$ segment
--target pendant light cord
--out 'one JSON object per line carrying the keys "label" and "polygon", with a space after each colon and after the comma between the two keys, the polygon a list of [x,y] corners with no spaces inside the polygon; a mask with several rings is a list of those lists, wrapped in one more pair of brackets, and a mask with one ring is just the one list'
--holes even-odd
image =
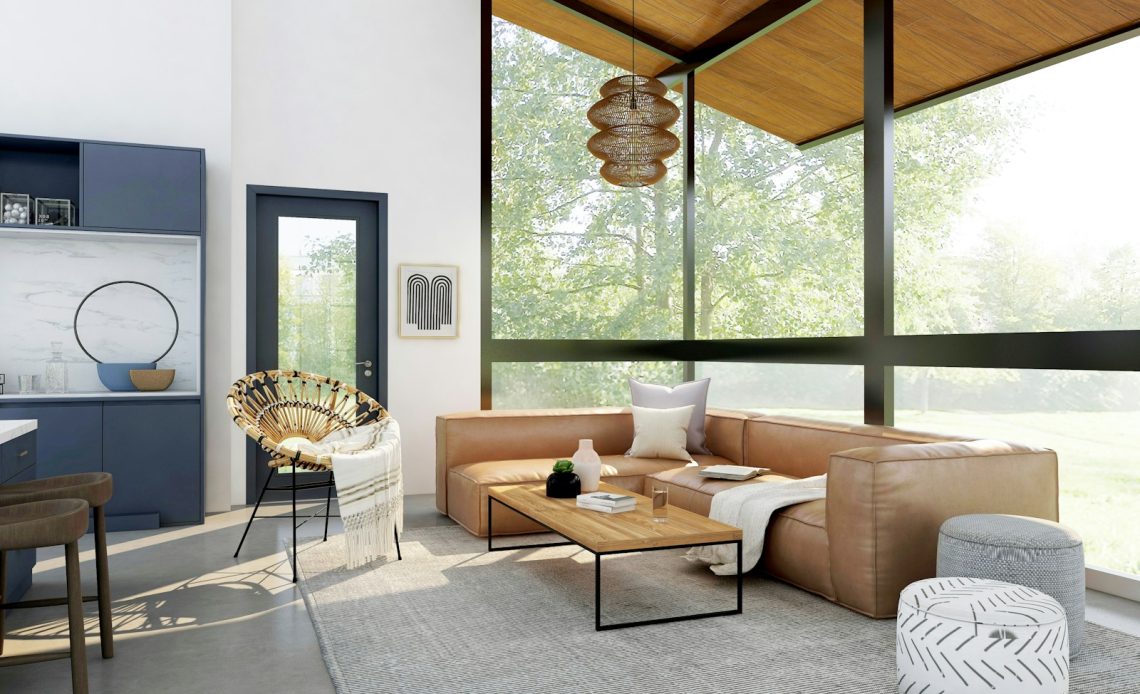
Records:
{"label": "pendant light cord", "polygon": [[636,95],[636,83],[637,79],[636,62],[636,0],[631,0],[631,72],[630,111],[637,110]]}

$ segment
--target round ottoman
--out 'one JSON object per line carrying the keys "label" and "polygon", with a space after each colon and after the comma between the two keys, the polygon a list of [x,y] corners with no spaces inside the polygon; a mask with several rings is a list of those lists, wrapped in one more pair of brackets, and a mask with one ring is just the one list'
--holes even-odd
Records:
{"label": "round ottoman", "polygon": [[1085,571],[1082,540],[1073,530],[1052,521],[1012,515],[974,514],[950,518],[942,524],[939,535],[936,576],[965,576],[1003,581],[1033,588],[1055,598],[1065,610],[1068,619],[1070,646],[1069,654],[1074,657],[1083,645],[1085,616]]}
{"label": "round ottoman", "polygon": [[922,580],[907,587],[900,596],[896,636],[896,662],[899,693],[910,694],[940,692],[947,694],[975,693],[981,691],[1023,694],[1063,693],[1068,691],[1069,669],[1066,611],[1051,597],[1023,586],[977,578],[948,577]]}

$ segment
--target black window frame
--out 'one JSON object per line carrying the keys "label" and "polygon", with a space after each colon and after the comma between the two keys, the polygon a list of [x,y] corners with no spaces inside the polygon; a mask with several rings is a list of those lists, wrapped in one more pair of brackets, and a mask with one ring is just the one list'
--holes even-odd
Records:
{"label": "black window frame", "polygon": [[[684,80],[683,207],[683,339],[661,340],[499,339],[492,334],[492,13],[490,0],[482,4],[481,340],[481,408],[492,408],[492,365],[497,362],[596,361],[681,361],[687,379],[693,376],[696,362],[808,363],[862,365],[864,372],[864,421],[868,424],[894,424],[894,366],[909,366],[1116,371],[1140,371],[1140,330],[914,335],[894,335],[894,257],[893,124],[895,116],[936,104],[1140,34],[1140,28],[1133,26],[983,80],[896,112],[893,106],[893,0],[864,0],[864,163],[864,335],[855,336],[799,338],[696,339],[694,330],[695,304],[695,206],[693,127],[696,73],[743,42],[812,5],[787,1],[784,17],[746,16],[751,25],[726,32],[719,53],[710,50],[682,61],[681,70],[672,73]],[[855,131],[849,127],[800,146],[807,147]],[[632,34],[631,28],[616,21],[606,25],[611,30]],[[571,12],[576,4],[558,0]]]}

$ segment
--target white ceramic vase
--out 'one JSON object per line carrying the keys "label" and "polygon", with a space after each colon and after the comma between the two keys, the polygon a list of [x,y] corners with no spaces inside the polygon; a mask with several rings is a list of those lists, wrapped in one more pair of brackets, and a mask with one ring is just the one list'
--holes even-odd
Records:
{"label": "white ceramic vase", "polygon": [[579,447],[572,459],[574,466],[573,470],[579,477],[581,481],[581,492],[586,493],[597,491],[600,483],[601,465],[600,458],[593,448],[591,439],[580,439]]}

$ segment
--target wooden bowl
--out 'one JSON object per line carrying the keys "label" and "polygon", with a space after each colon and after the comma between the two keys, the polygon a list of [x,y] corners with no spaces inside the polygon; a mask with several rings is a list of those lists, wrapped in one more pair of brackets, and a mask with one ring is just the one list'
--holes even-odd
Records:
{"label": "wooden bowl", "polygon": [[173,381],[175,374],[175,369],[147,369],[145,370],[133,369],[129,372],[130,380],[139,391],[163,391],[170,387]]}

